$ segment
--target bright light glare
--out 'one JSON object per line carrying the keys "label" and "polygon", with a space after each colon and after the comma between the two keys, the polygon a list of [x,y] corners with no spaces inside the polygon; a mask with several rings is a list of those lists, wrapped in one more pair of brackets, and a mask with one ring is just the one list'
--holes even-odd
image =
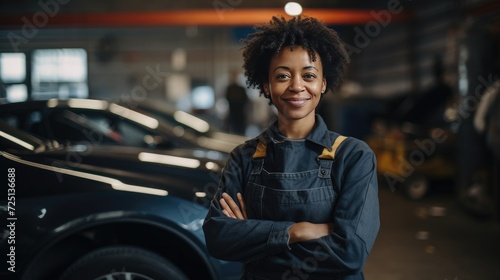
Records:
{"label": "bright light glare", "polygon": [[140,113],[129,109],[119,105],[113,103],[109,106],[109,110],[113,113],[120,116],[128,119],[132,121],[153,129],[156,129],[159,125],[159,121],[156,119]]}
{"label": "bright light glare", "polygon": [[59,103],[57,99],[53,98],[51,100],[50,98],[47,102],[47,106],[50,108],[52,108],[58,106]]}
{"label": "bright light glare", "polygon": [[164,190],[153,188],[139,186],[124,184],[117,180],[118,181],[116,184],[112,184],[112,188],[116,190],[134,192],[148,194],[162,196],[168,196],[168,191]]}
{"label": "bright light glare", "polygon": [[36,148],[34,146],[11,135],[0,131],[0,137],[2,137],[11,141],[23,147],[32,151]]}
{"label": "bright light glare", "polygon": [[179,122],[184,124],[200,132],[206,132],[209,130],[210,126],[207,122],[201,119],[182,111],[176,111],[174,114],[174,118]]}
{"label": "bright light glare", "polygon": [[[72,108],[88,109],[97,110],[102,110],[106,109],[107,105],[106,101],[97,100],[85,99],[69,99],[68,102],[68,106]],[[51,105],[53,104],[49,104],[49,106]]]}
{"label": "bright light glare", "polygon": [[196,168],[200,166],[200,161],[198,160],[180,157],[164,155],[144,152],[141,152],[138,156],[138,160],[145,162],[150,162],[163,164],[170,165],[179,166],[189,168]]}
{"label": "bright light glare", "polygon": [[285,5],[284,9],[287,14],[291,16],[297,16],[301,14],[302,12],[302,7],[299,3],[295,2],[289,2]]}
{"label": "bright light glare", "polygon": [[26,73],[25,69],[26,65],[26,59],[24,53],[4,53],[0,55],[0,77],[3,81],[14,82],[21,82],[25,79]]}
{"label": "bright light glare", "polygon": [[196,109],[209,109],[214,105],[215,101],[215,97],[214,90],[209,86],[199,86],[192,89],[192,106]]}
{"label": "bright light glare", "polygon": [[21,102],[27,100],[28,96],[27,89],[26,85],[22,84],[14,84],[16,85],[11,85],[6,87],[6,95],[7,101],[12,103],[17,102]]}
{"label": "bright light glare", "polygon": [[203,148],[213,149],[226,152],[231,152],[235,145],[233,143],[229,143],[225,141],[214,138],[200,137],[198,137],[197,142],[200,146],[205,147]]}
{"label": "bright light glare", "polygon": [[198,197],[203,198],[207,196],[208,195],[204,192],[197,192],[194,194]]}
{"label": "bright light glare", "polygon": [[32,78],[35,83],[46,82],[50,81],[57,82],[63,81],[68,82],[86,82],[87,78],[87,55],[86,50],[82,49],[43,49],[33,51],[33,65]]}
{"label": "bright light glare", "polygon": [[126,184],[116,179],[104,176],[72,170],[31,162],[6,154],[5,156],[10,159],[17,162],[27,165],[46,170],[53,171],[59,173],[82,178],[99,182],[105,183],[111,185],[112,188],[116,190],[134,192],[156,195],[161,196],[168,196],[168,191],[160,189]]}
{"label": "bright light glare", "polygon": [[219,171],[220,170],[219,165],[213,162],[207,162],[205,165],[206,168],[210,170],[217,171]]}

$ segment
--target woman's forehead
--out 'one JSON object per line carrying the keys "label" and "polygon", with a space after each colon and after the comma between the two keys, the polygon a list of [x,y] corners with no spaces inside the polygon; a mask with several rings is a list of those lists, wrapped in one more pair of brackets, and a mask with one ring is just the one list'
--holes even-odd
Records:
{"label": "woman's forehead", "polygon": [[298,58],[301,61],[307,60],[306,61],[316,65],[321,65],[321,60],[317,58],[319,58],[319,54],[315,51],[314,55],[307,49],[300,46],[295,46],[292,48],[288,46],[282,48],[279,52],[274,55],[271,61],[271,64],[280,61],[286,60],[288,59],[296,63]]}

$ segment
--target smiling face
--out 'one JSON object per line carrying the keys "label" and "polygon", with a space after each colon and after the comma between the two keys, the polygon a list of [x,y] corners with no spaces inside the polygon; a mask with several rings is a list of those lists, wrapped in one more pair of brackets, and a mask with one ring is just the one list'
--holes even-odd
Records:
{"label": "smiling face", "polygon": [[271,61],[269,68],[269,82],[263,86],[266,94],[270,96],[273,103],[277,109],[279,121],[284,125],[288,125],[298,121],[302,125],[313,127],[315,119],[315,110],[320,100],[321,94],[326,90],[326,81],[323,76],[323,68],[318,54],[316,57],[316,61],[312,61],[311,57],[308,51],[300,46],[296,46],[292,52],[289,47],[283,48]]}

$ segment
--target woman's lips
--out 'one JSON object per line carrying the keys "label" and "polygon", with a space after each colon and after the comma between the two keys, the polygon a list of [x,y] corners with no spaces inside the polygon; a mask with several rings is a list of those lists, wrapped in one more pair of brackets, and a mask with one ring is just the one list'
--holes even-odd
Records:
{"label": "woman's lips", "polygon": [[295,99],[285,99],[285,102],[295,107],[300,107],[304,105],[309,99],[310,101],[309,97],[308,99],[297,99],[293,98]]}

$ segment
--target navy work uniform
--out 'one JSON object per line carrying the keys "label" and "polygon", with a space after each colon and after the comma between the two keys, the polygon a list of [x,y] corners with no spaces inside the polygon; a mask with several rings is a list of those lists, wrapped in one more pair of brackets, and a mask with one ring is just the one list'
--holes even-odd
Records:
{"label": "navy work uniform", "polygon": [[[242,279],[363,279],[362,269],[379,229],[379,212],[375,158],[371,149],[362,141],[351,137],[346,138],[328,130],[320,116],[316,114],[316,124],[312,132],[304,139],[289,139],[279,134],[277,122],[259,136],[244,143],[233,151],[224,169],[217,194],[212,202],[203,227],[209,251],[215,257],[227,260],[244,262],[246,268]],[[288,229],[292,224],[303,221],[314,223],[333,223],[334,232],[327,236],[310,241],[288,244],[289,238]],[[226,192],[236,200],[236,193],[242,193],[247,207],[247,220],[239,220],[227,217],[222,212],[219,202],[222,192]]]}

